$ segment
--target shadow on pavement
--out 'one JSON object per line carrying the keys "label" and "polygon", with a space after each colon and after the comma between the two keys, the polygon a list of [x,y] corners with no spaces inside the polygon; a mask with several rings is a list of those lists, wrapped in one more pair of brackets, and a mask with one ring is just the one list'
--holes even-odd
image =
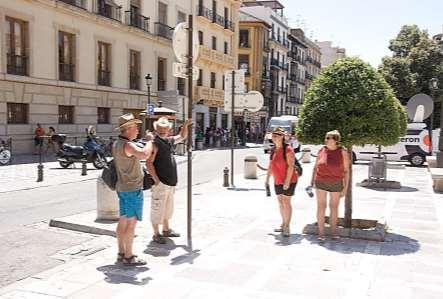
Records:
{"label": "shadow on pavement", "polygon": [[300,244],[302,242],[301,241],[306,237],[300,234],[290,234],[290,237],[285,237],[281,234],[277,233],[270,233],[267,235],[273,236],[275,239],[276,240],[275,245],[282,246],[288,246],[296,244]]}
{"label": "shadow on pavement", "polygon": [[[329,250],[345,254],[359,253],[386,256],[396,256],[418,252],[420,249],[420,243],[416,240],[403,235],[388,233],[386,236],[386,241],[384,242],[369,241],[360,239],[342,238],[338,240],[333,240],[327,237],[325,242],[321,243],[317,240],[317,236],[312,235],[306,236],[306,240],[310,240],[311,244],[316,244]],[[380,245],[380,252],[376,249],[372,250],[368,245],[372,245]]]}
{"label": "shadow on pavement", "polygon": [[118,264],[112,264],[114,265],[109,265],[98,267],[97,270],[103,272],[105,276],[106,276],[104,280],[108,283],[115,284],[123,284],[121,283],[136,285],[145,285],[149,283],[149,281],[153,279],[150,277],[146,277],[139,279],[137,276],[140,274],[149,270],[149,268],[144,266],[142,267],[126,266]]}
{"label": "shadow on pavement", "polygon": [[364,188],[376,191],[383,192],[401,192],[399,193],[405,192],[403,193],[411,192],[415,192],[419,191],[419,189],[412,187],[403,186],[399,189],[382,188],[366,187],[362,187]]}
{"label": "shadow on pavement", "polygon": [[171,259],[171,265],[178,265],[186,263],[193,264],[194,260],[201,255],[199,248],[194,250],[192,245],[192,241],[189,241],[187,245],[176,245],[174,241],[170,238],[166,238],[167,242],[166,244],[159,244],[155,242],[151,241],[148,245],[144,252],[145,253],[151,255],[155,257],[162,257],[169,256],[174,249],[181,248],[187,252]]}

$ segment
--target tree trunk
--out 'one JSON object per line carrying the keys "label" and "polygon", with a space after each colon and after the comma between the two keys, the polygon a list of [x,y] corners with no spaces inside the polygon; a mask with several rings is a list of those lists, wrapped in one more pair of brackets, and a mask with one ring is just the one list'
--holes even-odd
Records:
{"label": "tree trunk", "polygon": [[352,179],[353,155],[352,146],[350,146],[347,151],[348,151],[349,161],[350,161],[349,172],[349,180],[347,193],[345,196],[345,215],[344,219],[345,227],[347,228],[351,228],[352,224],[352,185],[353,187]]}

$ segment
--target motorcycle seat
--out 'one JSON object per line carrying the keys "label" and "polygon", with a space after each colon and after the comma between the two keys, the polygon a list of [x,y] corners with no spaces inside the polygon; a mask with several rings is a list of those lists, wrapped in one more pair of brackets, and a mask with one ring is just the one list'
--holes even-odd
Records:
{"label": "motorcycle seat", "polygon": [[69,151],[80,154],[83,152],[83,147],[81,146],[75,146],[67,144],[64,144],[63,146],[63,150],[68,151]]}

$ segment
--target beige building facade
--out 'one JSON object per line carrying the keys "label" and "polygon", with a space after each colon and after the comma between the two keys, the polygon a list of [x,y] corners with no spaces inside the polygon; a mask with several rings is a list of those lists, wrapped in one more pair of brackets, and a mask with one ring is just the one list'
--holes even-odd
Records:
{"label": "beige building facade", "polygon": [[346,57],[346,50],[343,48],[338,47],[334,47],[332,41],[315,41],[318,46],[320,47],[321,53],[321,67],[325,67],[331,64],[337,60]]}
{"label": "beige building facade", "polygon": [[174,58],[171,45],[172,27],[192,9],[187,1],[145,1],[123,0],[108,1],[94,0],[66,0],[62,1],[44,0],[18,0],[14,1],[2,1],[0,5],[0,33],[2,37],[0,51],[0,138],[12,137],[14,153],[31,152],[33,132],[38,122],[45,128],[52,126],[59,132],[72,136],[83,136],[85,128],[90,125],[95,125],[99,136],[113,135],[118,116],[125,112],[133,112],[137,115],[146,108],[147,100],[145,74],[152,74],[152,101],[156,102],[158,91],[177,89],[178,80],[170,75]]}

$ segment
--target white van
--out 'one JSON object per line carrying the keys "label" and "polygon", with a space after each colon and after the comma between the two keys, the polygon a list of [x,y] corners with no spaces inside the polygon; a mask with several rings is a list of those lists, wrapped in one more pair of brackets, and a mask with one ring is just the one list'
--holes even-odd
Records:
{"label": "white van", "polygon": [[[386,154],[387,161],[409,161],[414,166],[421,166],[426,160],[426,156],[431,155],[431,150],[432,148],[429,136],[429,132],[425,123],[409,123],[407,127],[407,135],[400,138],[398,143],[392,146],[382,147],[381,151]],[[357,146],[353,147],[353,160],[369,160],[375,155],[370,152],[378,152],[378,146],[374,145],[366,145],[362,147]]]}
{"label": "white van", "polygon": [[300,149],[300,145],[298,141],[295,136],[295,129],[298,123],[298,117],[290,115],[284,115],[277,117],[272,117],[269,121],[265,135],[263,144],[264,146],[264,152],[267,153],[273,148],[272,135],[272,131],[277,127],[281,127],[285,130],[287,134],[286,141],[288,143],[297,151]]}

